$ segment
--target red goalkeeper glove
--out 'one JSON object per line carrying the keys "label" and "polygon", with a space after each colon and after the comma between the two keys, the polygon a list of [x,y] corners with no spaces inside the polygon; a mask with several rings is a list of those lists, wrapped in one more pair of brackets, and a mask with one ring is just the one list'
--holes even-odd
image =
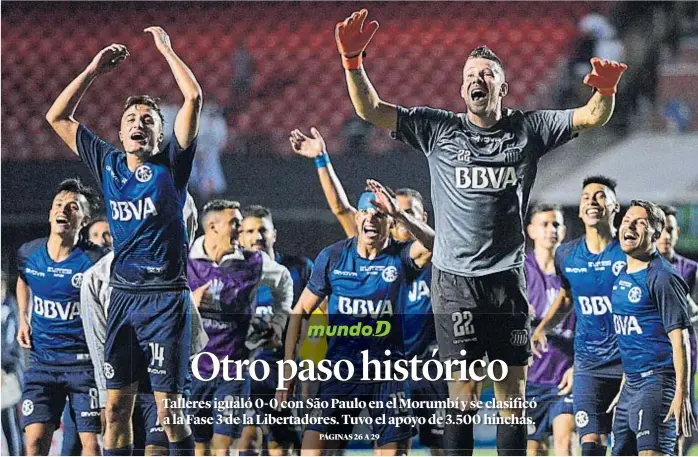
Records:
{"label": "red goalkeeper glove", "polygon": [[359,68],[362,64],[363,53],[366,48],[380,26],[377,21],[373,21],[363,26],[369,12],[365,9],[360,10],[362,11],[355,12],[348,18],[344,21],[336,24],[335,33],[335,37],[338,49],[342,57],[343,65],[345,69],[350,70]]}
{"label": "red goalkeeper glove", "polygon": [[583,82],[587,85],[596,89],[600,93],[605,96],[611,96],[615,94],[617,90],[617,86],[624,71],[627,70],[627,65],[623,63],[619,63],[614,61],[604,60],[595,57],[591,59],[592,68],[592,72],[586,75]]}

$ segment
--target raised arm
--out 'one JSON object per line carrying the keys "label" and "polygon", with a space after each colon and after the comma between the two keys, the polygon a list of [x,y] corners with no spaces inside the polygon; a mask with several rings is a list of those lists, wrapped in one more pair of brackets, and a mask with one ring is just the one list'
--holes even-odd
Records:
{"label": "raised arm", "polygon": [[317,129],[311,128],[310,137],[306,136],[297,129],[292,131],[289,139],[294,152],[299,155],[314,159],[322,189],[331,210],[342,226],[348,238],[358,234],[355,218],[356,209],[350,204],[344,189],[331,164],[324,140]]}
{"label": "raised arm", "polygon": [[157,48],[165,58],[175,78],[177,84],[184,98],[184,102],[176,117],[174,125],[174,133],[179,144],[183,149],[187,149],[198,134],[201,109],[203,101],[202,90],[193,73],[173,50],[168,34],[160,27],[146,27],[145,32],[152,33]]}
{"label": "raised arm", "polygon": [[573,309],[572,304],[572,294],[567,288],[563,287],[548,311],[534,331],[531,337],[531,348],[533,354],[540,358],[542,356],[537,346],[539,345],[544,352],[547,352],[547,340],[546,333],[549,329],[553,328],[565,319]]}
{"label": "raised arm", "polygon": [[591,59],[592,68],[592,72],[585,77],[583,83],[596,89],[596,90],[587,104],[574,110],[573,115],[573,129],[575,133],[605,125],[611,117],[614,109],[615,97],[617,86],[623,73],[628,67],[624,64],[613,61],[603,60],[595,57]]}
{"label": "raised arm", "polygon": [[363,67],[362,60],[364,52],[370,41],[380,26],[377,21],[373,21],[364,26],[368,11],[363,8],[335,26],[335,37],[338,49],[342,57],[348,89],[354,107],[358,116],[370,123],[391,130],[395,130],[397,126],[397,109],[395,105],[384,102],[379,96],[369,79]]}
{"label": "raised arm", "polygon": [[52,105],[46,115],[46,119],[54,130],[73,152],[78,153],[76,139],[79,122],[74,118],[76,109],[83,96],[92,83],[99,75],[114,70],[129,54],[125,45],[113,44],[99,51],[92,61],[61,93]]}

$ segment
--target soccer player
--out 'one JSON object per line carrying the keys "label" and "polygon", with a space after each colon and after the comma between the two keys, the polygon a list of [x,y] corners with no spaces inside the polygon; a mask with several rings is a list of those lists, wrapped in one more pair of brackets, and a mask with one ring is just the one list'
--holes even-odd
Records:
{"label": "soccer player", "polygon": [[[320,384],[317,397],[320,401],[360,399],[366,401],[377,400],[385,402],[406,397],[409,389],[407,382],[391,381],[372,382],[360,381],[360,377],[373,377],[372,373],[362,373],[362,351],[368,351],[368,359],[374,361],[404,359],[403,322],[404,312],[401,294],[410,277],[416,276],[430,261],[434,232],[428,225],[399,209],[398,204],[378,182],[368,181],[371,192],[363,192],[357,206],[356,224],[359,229],[358,235],[336,243],[322,250],[317,259],[311,279],[292,312],[286,343],[285,360],[295,360],[297,343],[301,335],[301,320],[309,316],[327,298],[328,329],[356,325],[367,326],[379,332],[380,322],[387,322],[391,325],[388,334],[383,336],[327,336],[328,346],[327,359],[334,362],[348,360],[356,369],[354,377],[345,382],[333,378]],[[389,425],[391,418],[411,415],[411,411],[399,406],[395,408],[367,408],[371,417],[386,416],[383,425],[375,424],[372,428],[376,438],[376,454],[381,455],[405,454],[412,432],[412,427]],[[349,433],[353,427],[342,415],[358,416],[362,410],[330,407],[315,410],[310,414],[328,418],[335,417],[339,425],[311,424],[305,428],[302,447],[304,455],[319,455],[337,444],[322,438],[322,434]],[[390,228],[396,219],[405,225],[416,236],[416,241],[398,242],[390,238]],[[280,401],[287,397],[288,390],[279,390],[277,397]]]}
{"label": "soccer player", "polygon": [[614,280],[626,262],[625,255],[621,250],[613,223],[620,209],[615,190],[617,182],[605,176],[592,176],[584,180],[579,209],[579,215],[585,227],[585,235],[562,244],[557,250],[555,256],[555,269],[562,282],[560,294],[536,328],[530,340],[535,356],[542,357],[537,345],[547,352],[546,332],[556,327],[573,309],[576,316],[574,352],[575,360],[573,390],[575,421],[582,447],[582,455],[605,455],[608,435],[611,431],[612,416],[608,410],[620,388],[622,376],[622,369],[619,351],[611,313],[611,293]]}
{"label": "soccer player", "polygon": [[[440,357],[444,360],[476,360],[488,355],[490,359],[500,359],[509,365],[508,376],[494,385],[495,397],[500,401],[511,399],[523,400],[529,349],[529,319],[522,265],[524,258],[524,217],[539,158],[549,151],[569,141],[575,133],[604,125],[612,115],[617,84],[626,65],[592,58],[593,71],[583,81],[596,90],[585,106],[571,110],[522,112],[503,108],[502,102],[508,91],[503,65],[497,56],[484,45],[473,50],[465,62],[461,92],[468,111],[460,114],[426,107],[406,108],[383,101],[369,80],[363,64],[363,53],[378,28],[376,20],[363,27],[368,13],[364,8],[336,25],[335,38],[342,59],[351,100],[358,116],[373,124],[394,131],[394,137],[422,151],[427,157],[431,173],[436,235],[431,293],[436,323]],[[472,425],[459,425],[461,415],[475,412],[455,409],[449,412],[451,425],[446,425],[444,440],[446,448],[457,454],[468,452],[473,448]],[[523,454],[526,448],[526,426],[519,423],[498,425],[497,448],[502,455]],[[483,382],[449,382],[449,393],[452,399],[468,401],[479,397]],[[522,410],[506,408],[499,411],[502,417],[523,416]]]}
{"label": "soccer player", "polygon": [[688,343],[688,331],[690,324],[687,312],[687,299],[688,287],[671,265],[657,252],[656,245],[664,227],[665,218],[660,208],[651,201],[634,200],[623,218],[619,232],[619,238],[622,249],[627,255],[627,264],[622,267],[613,287],[612,299],[614,323],[625,376],[625,380],[615,413],[613,428],[615,442],[612,455],[673,455],[677,435],[690,436],[695,425],[690,399],[690,377]]}
{"label": "soccer player", "polygon": [[[245,343],[252,317],[255,313],[254,296],[261,284],[270,289],[271,299],[271,323],[284,328],[291,309],[293,297],[293,285],[290,272],[270,257],[266,251],[241,250],[237,245],[238,228],[242,220],[238,202],[226,200],[212,200],[204,206],[202,214],[203,235],[193,243],[188,262],[188,281],[194,293],[194,301],[202,314],[204,327],[209,337],[209,341],[204,351],[215,354],[220,361],[227,357],[231,360],[246,360],[251,354]],[[229,450],[241,434],[242,425],[232,423],[235,416],[242,422],[246,408],[232,408],[221,411],[212,407],[189,410],[190,417],[213,418],[213,425],[192,425],[196,446],[196,455],[229,455]],[[189,399],[201,402],[245,401],[250,397],[250,385],[248,380],[227,382],[220,376],[210,381],[202,381],[194,375]],[[207,380],[213,376],[214,371],[210,358],[201,357],[198,362],[198,375]],[[238,375],[232,366],[228,376],[234,377]]]}
{"label": "soccer player", "polygon": [[[572,438],[574,431],[574,421],[572,399],[575,315],[571,314],[552,330],[547,352],[540,358],[535,359],[529,369],[525,395],[530,402],[536,402],[537,406],[526,412],[533,422],[528,431],[528,455],[548,455],[549,451],[547,440],[552,436],[554,444],[554,455],[572,455]],[[528,254],[524,264],[527,283],[528,298],[531,305],[534,325],[538,323],[546,313],[559,294],[561,287],[560,279],[556,275],[554,261],[556,250],[565,237],[566,229],[561,209],[557,205],[539,204],[530,209],[530,222],[527,227],[527,234],[533,242],[533,251]]]}
{"label": "soccer player", "polygon": [[[308,283],[313,265],[311,260],[303,256],[285,255],[275,251],[277,235],[271,212],[265,207],[253,205],[243,211],[244,218],[240,228],[239,240],[242,247],[249,250],[265,252],[268,256],[289,270],[293,283],[293,299],[295,303]],[[257,352],[256,358],[267,361],[271,369],[270,375],[263,381],[252,380],[252,398],[262,398],[268,406],[268,400],[275,397],[278,380],[277,361],[282,360],[284,356],[283,343],[284,327],[272,321],[273,334],[265,348]],[[292,446],[297,450],[300,446],[299,434],[294,425],[275,424],[268,427],[263,427],[267,445],[270,455],[284,455]],[[269,287],[264,286],[259,288],[256,297],[256,313],[258,317],[263,318],[272,314],[274,298]],[[279,411],[265,405],[263,413],[278,416],[290,416],[293,411],[286,409]],[[249,426],[246,437],[250,436],[253,432]]]}
{"label": "soccer player", "polygon": [[[406,307],[404,311],[404,334],[406,358],[416,357],[420,360],[426,360],[434,357],[434,350],[438,347],[430,297],[431,269],[430,263],[415,277],[409,282],[403,292],[406,299]],[[290,141],[294,152],[305,157],[314,158],[318,175],[327,200],[333,212],[349,237],[356,236],[359,231],[356,225],[356,209],[349,203],[342,185],[331,164],[324,140],[318,130],[312,127],[309,137],[298,130],[291,132]],[[420,443],[430,449],[431,455],[443,455],[443,423],[439,424],[430,419],[435,416],[443,416],[444,411],[427,408],[421,408],[413,412],[417,415],[425,418],[426,424],[419,427]],[[427,216],[422,195],[418,191],[403,187],[394,192],[399,209],[427,224]],[[424,379],[410,383],[410,393],[416,401],[446,400],[448,394],[446,381],[431,381]],[[404,224],[395,223],[391,231],[391,238],[404,243],[415,239]]]}
{"label": "soccer player", "polygon": [[188,454],[195,448],[191,431],[185,422],[181,408],[165,406],[166,399],[171,406],[180,398],[187,372],[191,340],[191,302],[186,280],[187,237],[182,216],[187,184],[195,152],[202,98],[202,91],[193,74],[173,50],[167,33],[161,27],[150,27],[144,30],[152,34],[157,48],[169,65],[184,99],[175,121],[173,139],[163,146],[163,121],[156,101],[148,96],[129,97],[125,105],[119,133],[125,152],[105,142],[74,118],[77,105],[93,81],[101,75],[116,68],[129,54],[125,46],[113,44],[100,51],[82,73],[65,88],[48,111],[46,118],[59,136],[85,163],[101,186],[107,204],[109,221],[116,253],[112,267],[110,304],[106,337],[104,370],[109,390],[106,409],[105,455],[130,454],[133,443],[130,423],[135,393],[146,366],[157,403],[158,416],[167,434],[171,455]]}
{"label": "soccer player", "polygon": [[22,411],[27,455],[48,455],[52,434],[59,425],[67,396],[72,415],[75,419],[83,450],[87,455],[99,455],[101,451],[96,437],[101,431],[100,413],[95,379],[80,316],[80,289],[83,273],[104,255],[105,251],[79,237],[80,231],[89,220],[96,196],[77,179],[67,179],[60,184],[54,198],[49,215],[50,236],[23,244],[18,253],[18,267],[17,296],[19,311],[19,326],[17,336],[20,346],[30,350],[30,365],[25,374],[22,402]]}
{"label": "soccer player", "polygon": [[[80,294],[81,312],[86,339],[94,369],[99,398],[100,408],[105,409],[107,401],[107,383],[103,367],[107,325],[107,313],[111,291],[109,284],[111,267],[114,259],[113,250],[84,273]],[[134,442],[134,455],[169,455],[168,440],[163,428],[158,422],[157,409],[149,380],[146,375],[139,384],[132,419]],[[208,339],[201,323],[201,318],[195,306],[192,310],[192,330],[191,355],[199,352],[206,346]],[[194,238],[198,224],[198,213],[192,196],[187,192],[187,201],[183,210],[183,216],[189,239]]]}

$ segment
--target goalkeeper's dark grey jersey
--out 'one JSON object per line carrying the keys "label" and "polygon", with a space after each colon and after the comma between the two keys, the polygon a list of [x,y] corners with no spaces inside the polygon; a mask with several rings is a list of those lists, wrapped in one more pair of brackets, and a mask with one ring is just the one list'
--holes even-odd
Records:
{"label": "goalkeeper's dark grey jersey", "polygon": [[527,112],[504,110],[502,118],[495,126],[487,129],[480,128],[469,122],[465,114],[424,107],[406,108],[398,107],[397,131],[393,133],[394,137],[420,150],[427,156],[431,175],[431,189],[435,215],[436,236],[433,263],[437,268],[453,274],[465,276],[481,276],[513,268],[522,264],[524,259],[524,217],[537,170],[538,160],[547,152],[572,139],[572,110],[546,110]]}

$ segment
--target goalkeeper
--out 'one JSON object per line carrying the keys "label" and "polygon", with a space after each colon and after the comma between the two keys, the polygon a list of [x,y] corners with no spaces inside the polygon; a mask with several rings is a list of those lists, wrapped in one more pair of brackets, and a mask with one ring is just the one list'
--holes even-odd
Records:
{"label": "goalkeeper", "polygon": [[[423,152],[429,163],[436,232],[431,293],[440,357],[444,360],[462,359],[469,362],[488,355],[490,360],[501,359],[509,365],[509,376],[494,385],[495,396],[499,402],[524,399],[526,368],[530,352],[528,337],[530,329],[523,264],[524,258],[524,218],[539,159],[547,152],[569,141],[577,133],[604,125],[612,116],[617,86],[626,65],[611,61],[591,59],[592,69],[583,82],[595,89],[588,103],[576,109],[523,112],[504,108],[502,103],[509,90],[502,62],[488,47],[482,46],[472,51],[465,61],[461,94],[468,112],[458,113],[424,107],[407,108],[383,101],[369,80],[363,65],[364,51],[379,28],[376,21],[365,23],[368,12],[364,9],[337,24],[335,34],[353,106],[361,119],[393,131],[393,137]],[[477,412],[452,409],[447,412],[444,445],[447,452],[458,455],[472,453],[473,430],[471,421],[457,417]],[[526,455],[527,426],[514,423],[498,425],[497,444],[499,455]],[[449,395],[452,400],[470,401],[479,398],[482,382],[464,381],[449,383]],[[507,418],[524,415],[523,409],[500,409],[500,415]]]}

